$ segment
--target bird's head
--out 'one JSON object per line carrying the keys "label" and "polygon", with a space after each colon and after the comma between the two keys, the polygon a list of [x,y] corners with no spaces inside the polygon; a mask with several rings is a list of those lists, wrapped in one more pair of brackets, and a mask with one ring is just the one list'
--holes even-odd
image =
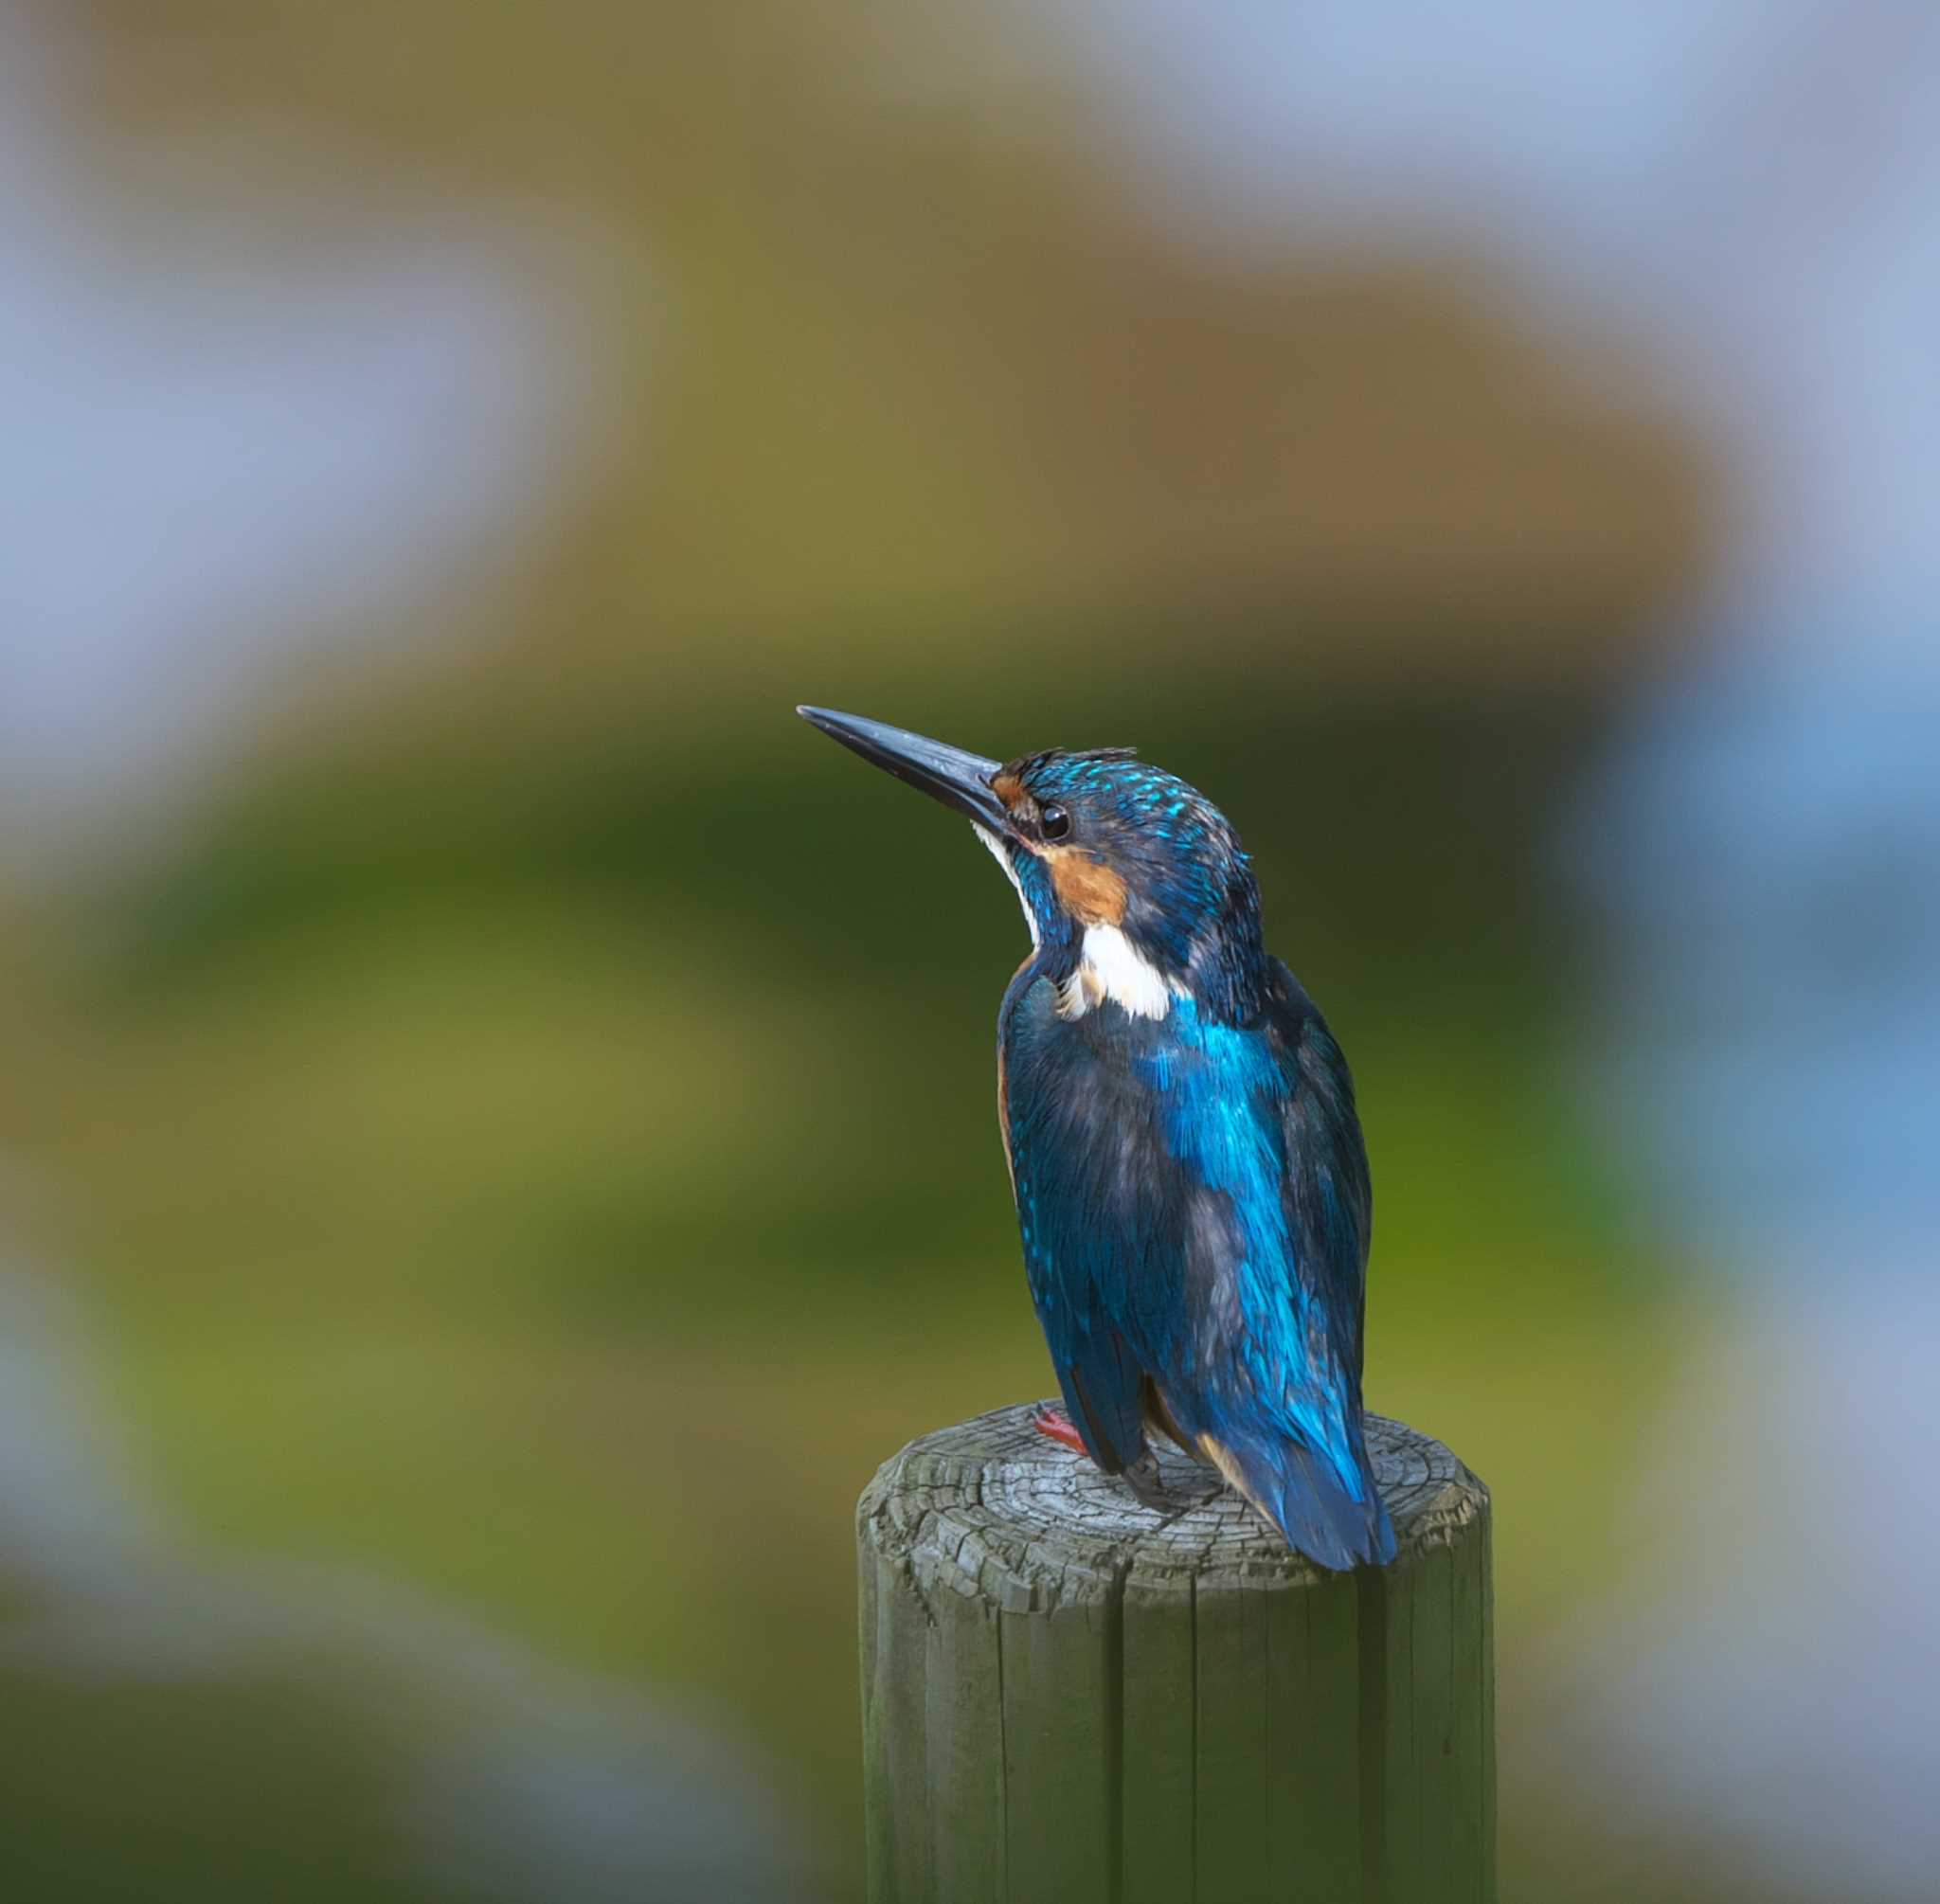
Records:
{"label": "bird's head", "polygon": [[1059,986],[1060,1010],[1069,1017],[1110,1000],[1136,1015],[1163,1017],[1181,996],[1222,1022],[1247,1022],[1259,1011],[1265,973],[1257,887],[1246,853],[1226,817],[1191,785],[1121,748],[1036,752],[1003,763],[884,724],[805,706],[801,716],[861,756],[966,816],[1017,887],[1042,970]]}

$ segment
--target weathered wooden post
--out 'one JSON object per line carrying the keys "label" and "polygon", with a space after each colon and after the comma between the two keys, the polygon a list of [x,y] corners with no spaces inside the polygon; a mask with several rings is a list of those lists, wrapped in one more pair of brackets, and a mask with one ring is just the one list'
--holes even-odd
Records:
{"label": "weathered wooden post", "polygon": [[869,1877],[871,1904],[1494,1904],[1494,1767],[1489,1495],[1443,1446],[1397,1423],[1368,1417],[1371,1448],[1401,1544],[1390,1569],[1329,1576],[1295,1556],[1210,1472],[1169,1451],[1161,1457],[1174,1513],[1142,1510],[1123,1486],[1034,1433],[1022,1405],[923,1437],[883,1466],[857,1510]]}

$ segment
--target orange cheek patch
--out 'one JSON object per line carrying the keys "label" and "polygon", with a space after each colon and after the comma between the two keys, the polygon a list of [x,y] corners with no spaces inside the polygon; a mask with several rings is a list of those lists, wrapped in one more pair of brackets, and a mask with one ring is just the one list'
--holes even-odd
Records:
{"label": "orange cheek patch", "polygon": [[1025,797],[1025,791],[1021,781],[1015,774],[999,773],[993,777],[990,782],[991,788],[999,800],[1014,811],[1019,807]]}
{"label": "orange cheek patch", "polygon": [[1065,910],[1083,925],[1120,925],[1125,914],[1128,889],[1123,879],[1108,867],[1073,849],[1051,846],[1041,849],[1059,900]]}

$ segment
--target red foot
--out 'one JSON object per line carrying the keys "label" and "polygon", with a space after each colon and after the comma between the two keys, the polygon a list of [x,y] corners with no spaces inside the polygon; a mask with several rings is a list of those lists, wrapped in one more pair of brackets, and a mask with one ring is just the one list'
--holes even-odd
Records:
{"label": "red foot", "polygon": [[1062,1410],[1045,1405],[1034,1410],[1032,1416],[1032,1426],[1038,1432],[1081,1455],[1089,1454],[1081,1435],[1069,1419]]}

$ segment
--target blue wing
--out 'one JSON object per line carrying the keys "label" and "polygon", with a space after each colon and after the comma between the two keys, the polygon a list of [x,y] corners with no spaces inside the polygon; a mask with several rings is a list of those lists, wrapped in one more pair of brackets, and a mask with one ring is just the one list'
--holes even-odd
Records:
{"label": "blue wing", "polygon": [[1372,1213],[1368,1174],[1347,1066],[1320,1015],[1284,967],[1274,961],[1263,1016],[1244,1028],[1209,1021],[1185,998],[1159,1022],[1104,1008],[1069,1022],[1056,1018],[1050,986],[1025,970],[1007,997],[1003,1023],[1008,1135],[1031,1287],[1072,1418],[1103,1468],[1116,1473],[1142,1452],[1147,1384],[1185,1437],[1313,1559],[1335,1569],[1392,1557],[1393,1536],[1368,1467],[1361,1424],[1360,1383],[1364,1277]]}

